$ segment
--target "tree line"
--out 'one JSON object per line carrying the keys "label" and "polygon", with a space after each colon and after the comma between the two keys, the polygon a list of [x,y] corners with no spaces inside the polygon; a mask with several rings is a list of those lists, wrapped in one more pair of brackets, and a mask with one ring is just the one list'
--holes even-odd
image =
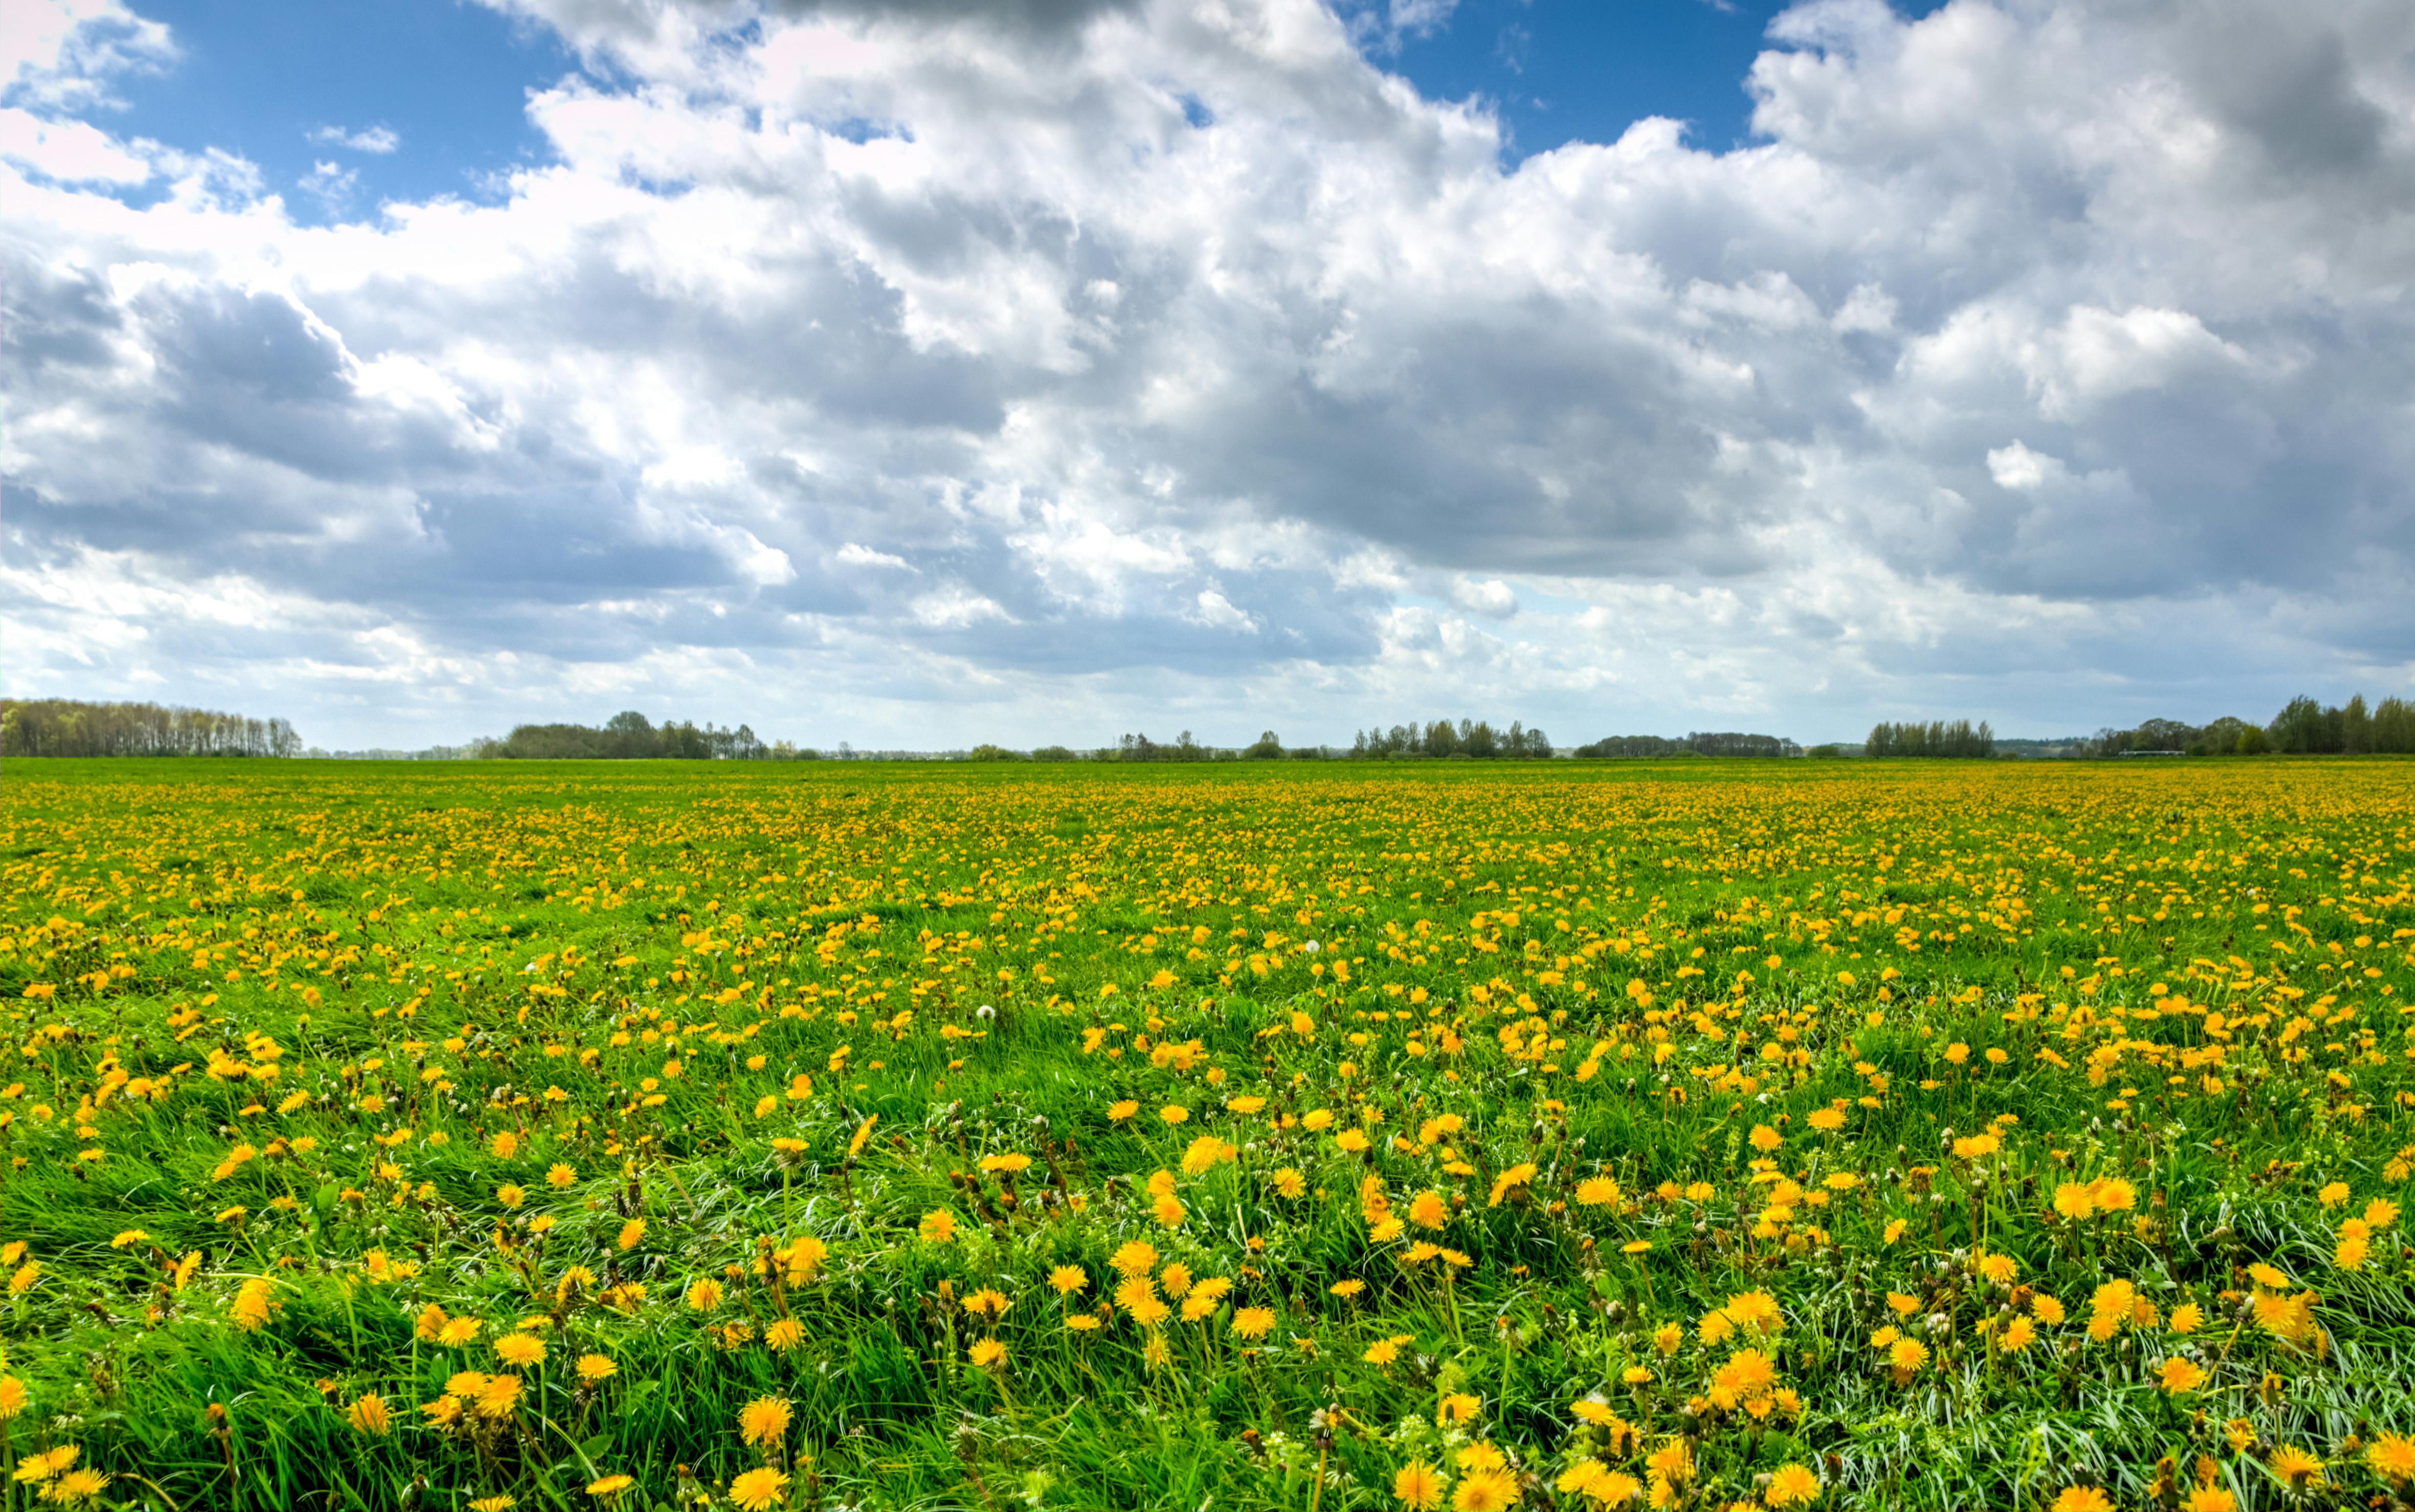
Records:
{"label": "tree line", "polygon": [[2151,719],[2131,729],[2104,728],[2085,743],[2086,754],[2097,756],[2309,754],[2415,754],[2415,703],[2392,696],[2370,707],[2361,693],[2342,706],[2326,706],[2309,696],[2293,698],[2265,726],[2228,715],[2198,727],[2175,720]]}
{"label": "tree line", "polygon": [[292,726],[282,718],[261,719],[225,712],[144,702],[90,702],[64,699],[0,700],[0,756],[292,756],[303,747]]}
{"label": "tree line", "polygon": [[1201,762],[1407,758],[1548,758],[1555,754],[1547,734],[1515,720],[1504,730],[1486,722],[1464,718],[1372,728],[1357,733],[1348,750],[1320,744],[1286,747],[1276,730],[1265,730],[1254,741],[1243,747],[1215,747],[1202,744],[1186,729],[1171,742],[1158,742],[1142,733],[1126,733],[1116,744],[1083,753],[1059,745],[1025,752],[987,742],[968,752],[965,759],[980,761]]}
{"label": "tree line", "polygon": [[627,711],[615,715],[599,727],[570,724],[526,724],[516,726],[504,740],[479,742],[474,754],[480,757],[499,759],[707,759],[773,760],[818,759],[819,752],[796,747],[784,741],[766,744],[744,723],[732,729],[683,721],[655,725],[640,711]]}
{"label": "tree line", "polygon": [[1863,753],[1867,757],[1942,757],[1985,758],[1995,755],[1995,739],[1988,723],[1983,720],[1974,726],[1969,720],[1895,723],[1882,722],[1874,726],[1866,741]]}
{"label": "tree line", "polygon": [[1238,748],[1211,747],[1201,743],[1186,729],[1172,742],[1154,741],[1144,733],[1126,733],[1114,744],[1082,752],[1059,744],[1042,747],[1027,752],[992,743],[980,744],[966,754],[965,759],[975,761],[1096,762],[1204,762],[1328,758],[1336,754],[1323,745],[1285,749],[1276,732],[1267,730],[1251,745]]}
{"label": "tree line", "polygon": [[1552,757],[1555,753],[1548,735],[1540,728],[1529,728],[1517,720],[1499,731],[1488,722],[1461,718],[1456,724],[1446,718],[1422,725],[1413,722],[1357,733],[1349,756],[1360,758],[1419,756],[1433,758],[1461,757],[1475,759],[1536,759]]}
{"label": "tree line", "polygon": [[1692,756],[1741,757],[1794,757],[1805,754],[1795,741],[1782,737],[1747,732],[1691,732],[1680,738],[1642,735],[1606,737],[1574,749],[1578,757],[1632,759]]}

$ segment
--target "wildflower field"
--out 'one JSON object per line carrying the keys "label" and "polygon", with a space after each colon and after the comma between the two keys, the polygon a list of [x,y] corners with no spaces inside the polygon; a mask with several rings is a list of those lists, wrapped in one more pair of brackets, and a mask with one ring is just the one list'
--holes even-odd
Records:
{"label": "wildflower field", "polygon": [[0,1437],[9,1505],[195,1508],[1589,1508],[1616,1507],[2235,1508],[2415,1505],[2415,1259],[2401,1214],[2415,1160],[2415,765],[2272,759],[2142,765],[1749,762],[1168,768],[694,764],[12,762],[0,787],[0,985],[14,1047],[0,1078]]}

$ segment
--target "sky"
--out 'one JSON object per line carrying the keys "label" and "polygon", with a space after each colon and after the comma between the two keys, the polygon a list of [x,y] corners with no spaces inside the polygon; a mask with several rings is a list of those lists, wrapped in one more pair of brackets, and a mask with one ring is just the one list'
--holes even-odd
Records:
{"label": "sky", "polygon": [[0,12],[0,649],[8,696],[144,698],[289,717],[317,745],[414,747],[633,708],[828,747],[1104,744],[1123,732],[1346,743],[1357,727],[1466,715],[1541,726],[1557,741],[1726,728],[1852,741],[1879,718],[1984,718],[2010,736],[2272,711],[2293,694],[2415,696],[2415,15],[2402,0],[1964,0],[1896,7],[1872,0],[20,0]]}

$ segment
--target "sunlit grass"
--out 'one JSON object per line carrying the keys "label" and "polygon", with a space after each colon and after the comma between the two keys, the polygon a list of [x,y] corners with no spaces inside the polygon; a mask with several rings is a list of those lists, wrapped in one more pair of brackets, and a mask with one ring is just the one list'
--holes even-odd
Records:
{"label": "sunlit grass", "polygon": [[2153,769],[1808,763],[1399,771],[12,764],[0,796],[0,978],[19,1051],[0,1100],[7,1482],[22,1502],[174,1506],[1393,1507],[1507,1505],[2265,1506],[2406,1491],[2411,1252],[2401,1240],[2415,1090],[2401,1008],[2415,984],[2415,771],[2399,762],[2270,763]]}

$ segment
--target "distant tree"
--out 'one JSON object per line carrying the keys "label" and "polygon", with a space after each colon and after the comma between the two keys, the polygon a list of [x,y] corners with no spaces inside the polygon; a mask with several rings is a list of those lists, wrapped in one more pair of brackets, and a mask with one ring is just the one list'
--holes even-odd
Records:
{"label": "distant tree", "polygon": [[2415,754],[2415,705],[2397,697],[2385,697],[2373,711],[2370,747],[2376,753]]}
{"label": "distant tree", "polygon": [[1031,760],[1044,762],[1065,762],[1078,759],[1076,753],[1062,745],[1050,745],[1035,749],[1031,754]]}
{"label": "distant tree", "polygon": [[1633,759],[1655,758],[1689,754],[1684,742],[1658,736],[1642,735],[1607,737],[1577,747],[1575,753],[1579,757]]}
{"label": "distant tree", "polygon": [[2348,754],[2366,754],[2373,749],[2373,722],[2363,696],[2361,693],[2352,696],[2340,712],[2341,750]]}
{"label": "distant tree", "polygon": [[1277,734],[1271,730],[1265,730],[1255,741],[1243,752],[1244,758],[1256,760],[1280,759],[1284,756],[1284,750]]}
{"label": "distant tree", "polygon": [[2248,725],[2242,727],[2238,734],[2234,748],[2236,754],[2246,756],[2265,754],[2272,747],[2265,730],[2258,726]]}
{"label": "distant tree", "polygon": [[234,714],[147,703],[96,703],[61,699],[0,700],[0,756],[214,756],[287,757],[300,755],[306,746],[290,724],[280,718],[262,720]]}
{"label": "distant tree", "polygon": [[1882,723],[1873,727],[1865,743],[1865,755],[1871,757],[1948,757],[1979,758],[1993,756],[1995,742],[1992,729],[1985,720],[1974,726],[1967,719],[1949,723],[1944,721],[1897,723]]}
{"label": "distant tree", "polygon": [[2244,721],[2234,716],[2222,716],[2197,729],[2184,746],[2191,754],[2198,756],[2227,756],[2237,752],[2242,732],[2250,727]]}
{"label": "distant tree", "polygon": [[1462,719],[1460,726],[1458,754],[1472,758],[1491,758],[1500,754],[1496,736],[1489,723]]}
{"label": "distant tree", "polygon": [[2313,698],[2302,696],[2292,699],[2272,720],[2267,730],[2272,750],[2288,754],[2309,754],[2337,752],[2341,747],[2341,711],[2325,709]]}
{"label": "distant tree", "polygon": [[625,711],[612,716],[604,726],[611,755],[624,758],[647,757],[656,755],[655,734],[652,723],[643,713],[634,711]]}
{"label": "distant tree", "polygon": [[1423,751],[1426,756],[1433,757],[1448,757],[1459,752],[1459,733],[1450,720],[1445,719],[1427,725],[1423,736]]}
{"label": "distant tree", "polygon": [[968,752],[965,760],[976,762],[995,762],[1022,761],[1028,759],[1023,753],[995,744],[986,742],[975,746]]}

